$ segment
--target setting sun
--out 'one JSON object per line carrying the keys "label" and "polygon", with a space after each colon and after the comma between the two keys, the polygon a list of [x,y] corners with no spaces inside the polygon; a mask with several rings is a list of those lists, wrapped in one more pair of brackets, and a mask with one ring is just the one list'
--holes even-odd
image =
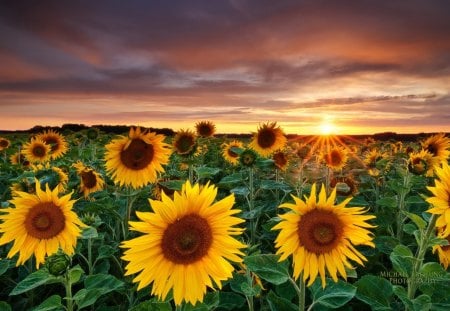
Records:
{"label": "setting sun", "polygon": [[323,120],[323,121],[319,126],[319,131],[321,135],[328,135],[337,134],[337,129],[335,125],[329,120]]}

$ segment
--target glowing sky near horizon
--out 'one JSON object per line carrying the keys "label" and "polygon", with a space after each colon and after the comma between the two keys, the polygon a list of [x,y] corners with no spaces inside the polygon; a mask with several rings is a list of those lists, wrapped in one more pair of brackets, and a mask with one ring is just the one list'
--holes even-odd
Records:
{"label": "glowing sky near horizon", "polygon": [[413,1],[271,1],[267,0],[191,1],[103,1],[0,1],[0,130],[28,129],[36,125],[60,126],[64,123],[138,125],[171,129],[193,128],[197,121],[212,120],[220,133],[242,133],[255,131],[260,123],[276,120],[286,133],[319,134],[324,131],[324,119],[332,120],[332,131],[341,134],[369,134],[388,131],[403,133],[434,132],[450,132],[450,2],[445,0]]}

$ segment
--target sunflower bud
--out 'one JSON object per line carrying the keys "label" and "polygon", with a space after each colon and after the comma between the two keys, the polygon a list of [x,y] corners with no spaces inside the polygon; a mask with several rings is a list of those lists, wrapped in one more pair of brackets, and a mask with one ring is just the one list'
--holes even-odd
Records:
{"label": "sunflower bud", "polygon": [[46,263],[49,273],[55,276],[59,276],[65,273],[66,272],[70,265],[70,261],[71,261],[69,256],[61,251],[58,251],[58,252],[54,254],[47,258]]}

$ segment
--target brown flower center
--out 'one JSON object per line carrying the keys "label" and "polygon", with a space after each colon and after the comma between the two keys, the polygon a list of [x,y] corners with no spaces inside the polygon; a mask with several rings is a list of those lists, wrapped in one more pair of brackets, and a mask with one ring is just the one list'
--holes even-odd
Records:
{"label": "brown flower center", "polygon": [[342,164],[342,156],[340,152],[336,150],[332,150],[328,157],[327,156],[329,164],[333,166],[337,166],[341,164]]}
{"label": "brown flower center", "polygon": [[153,146],[144,142],[143,140],[139,139],[133,139],[129,145],[126,149],[122,150],[120,156],[122,164],[128,168],[134,170],[140,170],[146,168],[151,162],[154,156]]}
{"label": "brown flower center", "polygon": [[202,124],[197,127],[198,134],[203,137],[209,137],[213,135],[213,129],[210,125],[206,124]]}
{"label": "brown flower center", "polygon": [[86,170],[88,171],[83,171],[81,174],[81,178],[85,187],[89,189],[94,188],[97,184],[97,180],[96,176],[92,170]]}
{"label": "brown flower center", "polygon": [[336,214],[332,212],[316,209],[315,209],[302,216],[298,224],[297,233],[301,244],[311,253],[320,254],[329,252],[336,248],[342,239],[343,229],[343,224]]}
{"label": "brown flower center", "polygon": [[273,159],[276,166],[281,169],[285,167],[287,165],[288,161],[285,154],[282,152],[278,152],[273,155]]}
{"label": "brown flower center", "polygon": [[1,148],[5,148],[9,146],[9,141],[8,141],[4,139],[0,139],[0,146]]}
{"label": "brown flower center", "polygon": [[195,144],[195,138],[191,135],[180,135],[174,143],[174,145],[176,149],[179,154],[188,154],[192,151]]}
{"label": "brown flower center", "polygon": [[437,156],[438,155],[438,151],[439,149],[437,145],[437,144],[432,143],[427,146],[426,146],[425,150],[432,154],[433,156]]}
{"label": "brown flower center", "polygon": [[269,128],[263,128],[262,130],[261,128],[257,135],[257,141],[258,145],[262,148],[269,148],[273,146],[275,144],[276,140],[276,135],[273,129]]}
{"label": "brown flower center", "polygon": [[227,153],[229,157],[233,158],[237,158],[238,156],[238,154],[230,149],[236,146],[232,146],[228,148]]}
{"label": "brown flower center", "polygon": [[50,239],[58,235],[65,227],[65,217],[60,207],[55,205],[51,202],[46,202],[44,203],[40,203],[32,207],[29,211],[25,219],[25,227],[28,234],[38,239]]}
{"label": "brown flower center", "polygon": [[32,150],[32,154],[36,157],[41,158],[45,156],[46,154],[46,148],[42,145],[35,145]]}
{"label": "brown flower center", "polygon": [[52,152],[56,150],[58,150],[59,146],[59,142],[56,138],[52,137],[46,137],[45,139],[44,137],[44,142],[47,144],[51,146],[51,150]]}
{"label": "brown flower center", "polygon": [[167,259],[177,264],[189,264],[197,261],[206,255],[212,243],[212,231],[207,221],[203,218],[196,214],[190,214],[185,216],[184,216],[168,226],[164,232],[162,240],[162,251],[166,259]]}

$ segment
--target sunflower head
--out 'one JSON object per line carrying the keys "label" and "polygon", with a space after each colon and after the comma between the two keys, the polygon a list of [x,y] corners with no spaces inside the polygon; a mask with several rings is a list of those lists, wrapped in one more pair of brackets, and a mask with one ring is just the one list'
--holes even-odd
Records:
{"label": "sunflower head", "polygon": [[142,131],[138,126],[137,128],[131,127],[128,138],[123,136],[111,141],[106,147],[105,158],[106,162],[105,166],[107,171],[112,177],[115,183],[121,186],[131,186],[134,188],[139,188],[156,181],[158,173],[163,173],[165,168],[161,167],[169,162],[170,150],[168,144],[164,143],[165,136],[151,132]]}
{"label": "sunflower head", "polygon": [[284,148],[287,140],[281,128],[277,125],[275,121],[271,123],[267,123],[260,126],[255,134],[254,132],[253,138],[249,145],[253,149],[261,155],[261,156],[266,157],[273,153],[275,151]]}
{"label": "sunflower head", "polygon": [[40,163],[48,161],[50,158],[50,152],[51,150],[50,145],[46,144],[45,142],[38,138],[32,138],[29,142],[24,145],[22,150],[27,160],[31,163],[33,163],[40,162]]}
{"label": "sunflower head", "polygon": [[430,153],[433,157],[437,159],[437,162],[442,162],[447,161],[450,154],[450,138],[446,137],[444,133],[440,133],[429,137],[421,143],[424,150]]}
{"label": "sunflower head", "polygon": [[443,228],[442,235],[446,236],[450,235],[450,168],[449,164],[445,162],[442,162],[441,165],[436,167],[435,170],[436,177],[435,182],[435,186],[430,186],[426,188],[434,195],[426,199],[427,202],[431,204],[432,208],[428,209],[427,212],[438,215],[436,222],[436,227]]}
{"label": "sunflower head", "polygon": [[197,144],[197,138],[195,134],[190,130],[185,130],[181,129],[175,136],[172,143],[173,147],[177,154],[184,156],[188,156],[193,154],[196,150]]}
{"label": "sunflower head", "polygon": [[100,174],[93,169],[89,167],[84,165],[81,161],[77,161],[79,162],[73,164],[73,167],[75,167],[79,176],[81,180],[80,189],[80,193],[81,191],[86,199],[90,193],[93,193],[102,190],[104,186],[104,181]]}
{"label": "sunflower head", "polygon": [[239,161],[239,155],[236,151],[236,149],[240,149],[243,147],[243,143],[239,141],[235,140],[232,141],[228,143],[224,143],[222,146],[222,155],[226,161],[232,164],[232,165],[236,165]]}
{"label": "sunflower head", "polygon": [[346,268],[352,269],[349,259],[361,265],[367,260],[354,246],[361,245],[374,246],[372,233],[367,229],[375,227],[365,221],[375,218],[375,216],[364,215],[365,211],[360,207],[346,207],[351,198],[347,199],[336,205],[336,189],[327,197],[325,188],[323,185],[317,199],[315,184],[313,184],[309,198],[305,197],[304,201],[293,195],[294,203],[286,203],[279,206],[291,211],[280,216],[281,222],[274,226],[272,230],[280,230],[275,242],[277,252],[280,256],[280,261],[285,260],[288,256],[293,255],[294,276],[296,280],[303,271],[303,281],[309,279],[308,286],[312,285],[319,274],[324,288],[326,284],[326,269],[336,283],[338,279],[338,273],[346,279]]}
{"label": "sunflower head", "polygon": [[357,187],[357,183],[355,179],[354,179],[352,175],[347,175],[349,176],[341,177],[333,177],[330,182],[330,187],[335,188],[338,195],[346,196],[355,194],[358,190]]}
{"label": "sunflower head", "polygon": [[[447,269],[450,264],[450,245],[435,245],[434,247],[433,245],[433,253],[437,252],[439,260],[442,266],[446,269]],[[442,238],[447,240],[449,244],[450,244],[450,235],[444,235],[444,231],[443,228],[438,228],[437,237]]]}
{"label": "sunflower head", "polygon": [[345,149],[335,146],[337,147],[333,147],[329,150],[323,153],[322,157],[328,167],[332,169],[337,170],[342,169],[345,165],[347,161],[348,157],[347,152]]}
{"label": "sunflower head", "polygon": [[239,161],[242,166],[247,167],[253,167],[256,163],[256,161],[258,157],[257,153],[252,149],[248,149],[248,147],[246,150],[245,148],[239,156]]}
{"label": "sunflower head", "polygon": [[417,175],[433,176],[434,166],[433,156],[426,150],[422,149],[421,151],[417,152],[413,152],[409,154],[408,165],[408,170]]}
{"label": "sunflower head", "polygon": [[175,304],[180,305],[184,300],[194,305],[199,301],[203,300],[207,287],[213,288],[213,281],[220,289],[222,282],[232,277],[233,266],[228,261],[241,263],[243,254],[240,249],[246,246],[233,237],[241,235],[243,230],[235,226],[245,221],[234,216],[240,210],[233,210],[234,196],[232,195],[214,203],[217,192],[217,188],[208,184],[202,187],[198,184],[192,185],[187,181],[180,191],[175,192],[173,200],[162,192],[160,201],[150,200],[153,212],[135,212],[140,221],[130,222],[131,230],[137,231],[141,233],[139,237],[123,242],[121,247],[126,249],[122,258],[129,262],[126,267],[126,275],[138,273],[133,282],[139,283],[138,290],[152,283],[152,294],[156,294],[160,299],[164,299],[172,289]]}
{"label": "sunflower head", "polygon": [[214,124],[210,121],[200,121],[195,124],[197,135],[201,137],[211,137],[215,134],[216,128],[215,124]]}
{"label": "sunflower head", "polygon": [[31,165],[31,169],[33,170],[35,177],[41,184],[43,187],[46,183],[51,189],[57,188],[60,193],[64,192],[66,188],[68,181],[68,176],[60,167],[52,166],[48,163],[44,164]]}
{"label": "sunflower head", "polygon": [[36,267],[45,262],[45,257],[57,253],[59,249],[71,256],[74,252],[77,240],[81,233],[81,229],[84,225],[72,209],[75,200],[71,200],[71,193],[59,198],[58,189],[50,190],[47,184],[45,190],[42,190],[39,181],[35,181],[35,194],[31,194],[23,192],[15,192],[11,202],[14,208],[3,209],[0,218],[0,231],[2,234],[0,238],[0,245],[4,245],[10,242],[14,242],[7,256],[8,258],[12,258],[18,253],[17,265],[21,265],[26,261],[34,254],[36,261]]}
{"label": "sunflower head", "polygon": [[2,151],[6,149],[10,146],[10,141],[8,139],[1,137],[0,138],[0,151]]}
{"label": "sunflower head", "polygon": [[16,152],[10,156],[10,160],[11,164],[16,165],[20,165],[25,168],[29,167],[31,165],[30,161],[28,161],[23,153],[24,152]]}
{"label": "sunflower head", "polygon": [[274,162],[275,167],[282,171],[285,171],[287,168],[289,163],[288,154],[282,151],[276,151],[272,156],[272,158]]}
{"label": "sunflower head", "polygon": [[50,146],[51,150],[50,151],[50,155],[52,159],[56,159],[64,155],[68,150],[68,144],[63,135],[53,130],[48,130],[35,136],[39,139],[41,140],[45,143]]}

